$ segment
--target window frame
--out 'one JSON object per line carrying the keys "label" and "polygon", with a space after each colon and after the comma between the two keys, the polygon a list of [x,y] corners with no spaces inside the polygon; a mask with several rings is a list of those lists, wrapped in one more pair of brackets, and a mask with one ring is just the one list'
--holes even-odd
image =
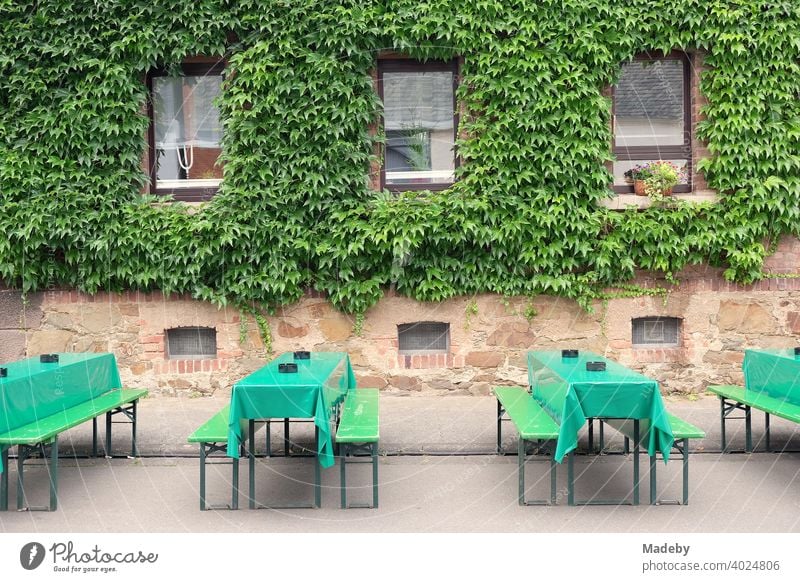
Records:
{"label": "window frame", "polygon": [[[693,189],[693,167],[691,97],[692,92],[691,83],[691,60],[689,54],[683,51],[673,51],[667,54],[657,51],[637,54],[630,62],[644,61],[649,62],[662,60],[681,61],[683,65],[684,120],[683,141],[682,145],[658,146],[637,146],[625,147],[616,145],[616,84],[611,86],[612,112],[611,130],[612,140],[612,153],[615,161],[635,161],[664,160],[678,159],[687,161],[685,168],[688,183],[676,185],[672,191],[676,193],[691,193]],[[613,192],[620,194],[634,194],[634,185],[612,183]]]}
{"label": "window frame", "polygon": [[[177,327],[164,329],[164,354],[166,360],[213,360],[219,357],[218,331],[215,327],[201,326],[181,326]],[[170,332],[195,332],[199,334],[203,332],[213,332],[213,340],[214,354],[203,354],[199,353],[191,354],[173,354],[170,348]],[[198,342],[199,346],[203,342]]]}
{"label": "window frame", "polygon": [[[220,186],[210,187],[201,187],[193,186],[177,188],[158,188],[157,183],[156,151],[155,142],[155,120],[153,86],[153,78],[158,77],[169,77],[171,71],[165,68],[157,68],[147,72],[146,81],[148,95],[147,104],[147,110],[149,123],[148,130],[148,156],[149,193],[158,196],[172,196],[176,201],[195,202],[209,201],[217,192]],[[226,62],[223,58],[198,58],[196,59],[189,59],[181,63],[179,67],[183,76],[202,76],[212,74],[222,76],[224,82]]]}
{"label": "window frame", "polygon": [[[631,319],[631,344],[634,349],[666,349],[681,348],[683,345],[684,318],[673,316],[643,316],[637,317]],[[676,326],[676,343],[668,342],[638,343],[634,342],[636,328],[637,322],[643,326],[659,321],[664,322],[666,321],[675,322]]]}
{"label": "window frame", "polygon": [[[378,58],[377,63],[377,73],[378,95],[382,104],[384,103],[383,77],[384,73],[411,72],[453,72],[453,134],[454,142],[453,151],[454,173],[460,164],[456,142],[458,137],[459,115],[456,95],[459,84],[459,59],[455,58],[447,61],[438,60],[424,61],[408,58]],[[383,144],[381,150],[380,188],[396,193],[411,191],[442,191],[451,187],[456,181],[447,182],[427,184],[386,184],[386,144]],[[380,127],[385,136],[385,121],[382,108],[380,118]]]}
{"label": "window frame", "polygon": [[[426,320],[407,323],[397,324],[397,342],[398,354],[401,356],[426,355],[449,355],[451,351],[451,326],[450,322],[443,322]],[[412,349],[402,348],[400,344],[401,332],[401,328],[405,327],[404,331],[408,331],[421,324],[436,325],[446,326],[444,335],[445,341],[445,347],[441,349]]]}

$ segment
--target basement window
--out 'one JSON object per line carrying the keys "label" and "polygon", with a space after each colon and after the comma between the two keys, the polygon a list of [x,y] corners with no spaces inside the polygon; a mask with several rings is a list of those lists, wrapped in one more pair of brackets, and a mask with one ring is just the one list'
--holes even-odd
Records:
{"label": "basement window", "polygon": [[398,325],[398,345],[400,354],[448,353],[450,345],[450,323],[430,322],[417,322]]}
{"label": "basement window", "polygon": [[681,321],[679,318],[667,317],[645,317],[643,318],[637,318],[632,320],[632,343],[634,347],[676,347],[680,345],[680,339]]}
{"label": "basement window", "polygon": [[166,351],[168,359],[213,359],[217,357],[216,329],[206,327],[181,327],[166,330]]}

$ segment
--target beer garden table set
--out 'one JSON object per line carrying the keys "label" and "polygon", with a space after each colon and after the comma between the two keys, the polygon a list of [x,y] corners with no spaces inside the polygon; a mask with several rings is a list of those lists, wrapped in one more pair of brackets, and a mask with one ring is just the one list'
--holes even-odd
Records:
{"label": "beer garden table set", "polygon": [[[659,453],[666,463],[675,450],[683,456],[683,504],[688,503],[688,439],[706,436],[702,430],[667,412],[657,382],[600,355],[574,350],[528,352],[528,387],[497,387],[497,449],[501,452],[503,422],[512,421],[518,431],[519,503],[524,505],[556,503],[556,465],[567,459],[568,504],[639,504],[639,447],[645,448],[650,459],[650,503],[657,504],[656,460]],[[249,459],[249,508],[274,507],[255,502],[255,437],[257,425],[267,425],[267,456],[272,456],[269,423],[283,420],[285,456],[290,454],[289,424],[301,419],[314,424],[314,503],[287,507],[321,507],[321,468],[329,468],[340,457],[342,507],[351,507],[346,502],[345,465],[348,454],[368,455],[373,468],[373,503],[362,507],[377,507],[378,390],[356,387],[355,375],[346,352],[299,352],[284,353],[233,385],[229,404],[196,430],[187,440],[200,444],[200,507],[206,510],[205,487],[206,458],[212,452],[224,452],[233,465],[231,510],[238,508],[238,458],[244,454]],[[3,365],[0,370],[0,509],[7,510],[9,448],[17,447],[17,509],[42,509],[24,505],[23,464],[35,450],[44,458],[49,447],[50,511],[57,508],[58,434],[91,419],[93,423],[93,455],[97,454],[97,417],[106,415],[106,454],[110,456],[112,416],[122,414],[131,423],[132,455],[136,455],[137,402],[148,391],[122,388],[114,355],[107,354],[49,354]],[[779,350],[747,350],[743,362],[746,387],[713,386],[708,389],[720,396],[723,446],[725,450],[725,423],[733,410],[745,410],[747,451],[751,450],[751,407],[765,411],[768,450],[770,413],[800,423],[800,349]],[[582,426],[588,422],[589,450],[593,452],[594,420],[600,420],[600,448],[602,452],[604,425],[609,424],[625,436],[625,453],[634,439],[632,499],[575,501],[574,455]],[[525,472],[529,443],[551,442],[551,499],[543,501],[526,501]]]}

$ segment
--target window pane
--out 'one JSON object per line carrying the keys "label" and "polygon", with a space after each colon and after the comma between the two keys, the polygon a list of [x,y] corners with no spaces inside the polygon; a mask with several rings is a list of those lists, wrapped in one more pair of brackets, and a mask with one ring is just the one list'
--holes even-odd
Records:
{"label": "window pane", "polygon": [[[616,161],[613,163],[614,185],[623,185],[627,184],[624,175],[626,171],[638,165],[642,165],[659,160],[651,159],[643,159],[641,160],[628,160]],[[682,172],[681,180],[678,184],[688,184],[687,159],[669,159],[663,161],[668,161],[674,163]]]}
{"label": "window pane", "polygon": [[402,324],[398,325],[398,344],[400,353],[408,352],[429,351],[434,351],[447,353],[449,345],[449,333],[450,331],[448,323],[429,322],[419,322],[410,324]]}
{"label": "window pane", "polygon": [[219,74],[202,76],[187,76],[178,78],[158,77],[153,78],[153,96],[155,121],[156,175],[156,188],[205,187],[215,187],[219,185],[222,175],[222,168],[217,163],[222,135],[219,113],[213,101],[220,95],[222,78]]}
{"label": "window pane", "polygon": [[386,139],[386,185],[411,184],[430,184],[449,183],[453,182],[454,158],[453,72],[386,72],[383,76],[384,116]]}
{"label": "window pane", "polygon": [[621,79],[615,90],[615,146],[621,147],[682,145],[684,141],[684,62],[680,60],[660,60],[652,62],[636,61],[623,65]]}

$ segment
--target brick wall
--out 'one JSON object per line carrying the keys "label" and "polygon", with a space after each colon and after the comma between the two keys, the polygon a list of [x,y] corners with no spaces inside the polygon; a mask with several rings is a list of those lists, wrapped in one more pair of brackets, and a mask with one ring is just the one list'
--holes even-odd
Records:
{"label": "brick wall", "polygon": [[[505,299],[495,295],[456,298],[439,303],[421,303],[389,293],[366,314],[362,337],[353,335],[353,319],[336,311],[319,293],[309,293],[294,305],[285,306],[269,319],[275,353],[300,349],[349,352],[360,385],[405,392],[487,394],[493,385],[527,383],[526,352],[531,349],[574,348],[602,353],[659,380],[664,391],[697,392],[712,383],[741,383],[741,359],[746,348],[794,346],[800,344],[800,278],[770,278],[747,286],[724,281],[721,269],[698,266],[680,273],[678,287],[642,272],[636,282],[645,286],[660,286],[671,289],[667,297],[642,297],[610,300],[605,308],[599,301],[591,313],[584,312],[571,300],[543,296],[532,299],[536,314],[529,322],[524,316],[530,300],[526,298]],[[225,394],[236,380],[264,365],[268,358],[255,324],[250,320],[242,327],[239,313],[182,296],[135,293],[86,295],[62,289],[31,295],[24,304],[17,291],[0,290],[0,360],[9,361],[29,355],[61,351],[110,351],[116,355],[125,385],[147,388],[160,395]],[[164,336],[166,329],[189,326],[212,327],[217,333],[217,358],[204,360],[171,360],[166,355]],[[421,321],[450,323],[449,351],[441,354],[399,354],[397,325]],[[639,347],[632,345],[632,318],[668,315],[682,320],[679,347]],[[788,238],[781,241],[766,267],[773,273],[800,274],[800,240]]]}

